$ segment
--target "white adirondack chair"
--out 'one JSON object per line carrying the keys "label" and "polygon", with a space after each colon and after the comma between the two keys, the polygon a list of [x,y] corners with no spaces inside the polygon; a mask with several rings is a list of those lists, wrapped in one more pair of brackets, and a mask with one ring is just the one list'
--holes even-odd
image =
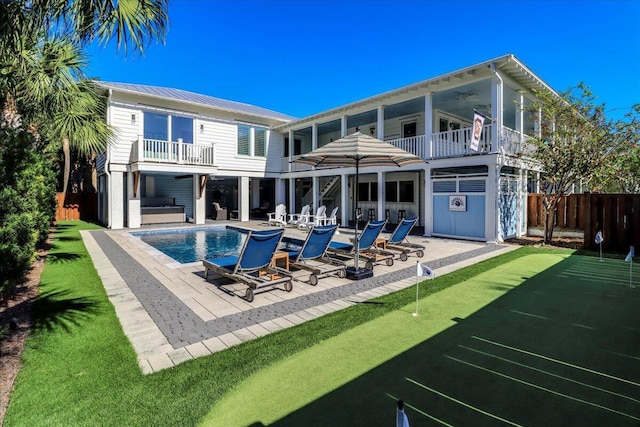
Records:
{"label": "white adirondack chair", "polygon": [[301,223],[305,223],[309,222],[310,210],[310,205],[306,204],[308,205],[303,206],[299,214],[290,214],[290,219],[288,224],[294,227],[298,227]]}
{"label": "white adirondack chair", "polygon": [[281,204],[276,206],[275,212],[268,213],[268,225],[275,225],[284,227],[287,223],[286,216],[286,206],[283,204]]}

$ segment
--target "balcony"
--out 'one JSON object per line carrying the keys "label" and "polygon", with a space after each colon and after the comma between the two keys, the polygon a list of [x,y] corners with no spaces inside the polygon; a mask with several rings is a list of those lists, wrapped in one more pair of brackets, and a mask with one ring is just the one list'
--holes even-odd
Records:
{"label": "balcony", "polygon": [[207,166],[214,166],[214,147],[210,145],[202,145],[185,143],[181,141],[175,142],[163,140],[145,139],[140,139],[132,145],[132,162],[147,162],[173,164],[198,165]]}
{"label": "balcony", "polygon": [[497,153],[501,152],[508,155],[531,155],[536,147],[529,142],[531,138],[507,127],[503,127],[500,136],[497,148],[492,145],[494,126],[493,124],[484,125],[477,151],[471,150],[470,145],[472,128],[465,128],[432,134],[432,146],[428,144],[424,135],[407,138],[394,139],[386,142],[412,153],[426,160],[465,156],[477,154]]}
{"label": "balcony", "polygon": [[[407,138],[401,138],[385,141],[395,146],[418,156],[426,160],[468,156],[480,154],[501,153],[508,155],[523,156],[531,155],[535,149],[534,145],[530,143],[531,137],[520,133],[504,126],[500,135],[497,148],[492,142],[495,124],[484,125],[477,151],[471,150],[470,145],[472,128],[465,128],[432,134],[432,145],[429,144],[424,134]],[[290,162],[301,156],[282,157],[282,171],[289,172],[296,172],[312,170],[312,166]]]}

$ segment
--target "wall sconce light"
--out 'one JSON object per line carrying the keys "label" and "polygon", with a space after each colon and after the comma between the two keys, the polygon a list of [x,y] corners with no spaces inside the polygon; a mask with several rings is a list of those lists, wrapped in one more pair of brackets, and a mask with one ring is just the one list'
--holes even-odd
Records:
{"label": "wall sconce light", "polygon": [[200,133],[204,133],[204,124],[200,124]]}
{"label": "wall sconce light", "polygon": [[370,130],[369,128],[371,136],[373,136],[375,131],[375,127],[370,127]]}
{"label": "wall sconce light", "polygon": [[133,114],[131,116],[131,124],[134,125],[136,124],[136,116],[137,115]]}

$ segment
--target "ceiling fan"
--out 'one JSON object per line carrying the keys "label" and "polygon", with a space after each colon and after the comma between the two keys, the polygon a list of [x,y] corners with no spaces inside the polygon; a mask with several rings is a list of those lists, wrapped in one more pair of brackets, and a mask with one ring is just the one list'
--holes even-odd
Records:
{"label": "ceiling fan", "polygon": [[475,101],[479,101],[479,97],[477,94],[469,92],[457,92],[455,96],[455,98],[459,100],[460,104],[464,104],[468,101],[470,102]]}

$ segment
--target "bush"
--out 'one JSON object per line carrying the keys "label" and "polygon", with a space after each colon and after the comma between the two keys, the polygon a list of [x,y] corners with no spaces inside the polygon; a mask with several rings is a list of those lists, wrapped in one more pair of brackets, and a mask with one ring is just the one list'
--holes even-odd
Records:
{"label": "bush", "polygon": [[52,161],[45,150],[39,150],[35,138],[27,132],[20,129],[1,127],[0,132],[0,286],[0,294],[12,284],[23,278],[30,267],[35,255],[36,245],[43,243],[47,237],[49,229],[55,214],[55,175]]}

